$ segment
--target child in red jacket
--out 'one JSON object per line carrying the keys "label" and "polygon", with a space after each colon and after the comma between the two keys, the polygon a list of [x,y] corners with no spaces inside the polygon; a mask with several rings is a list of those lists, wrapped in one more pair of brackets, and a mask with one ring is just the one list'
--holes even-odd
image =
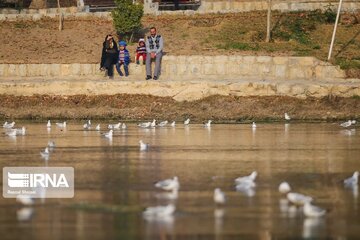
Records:
{"label": "child in red jacket", "polygon": [[145,64],[146,56],[146,51],[145,40],[141,38],[140,40],[139,38],[138,46],[136,50],[136,64],[140,64],[140,57],[142,57],[142,61],[144,65]]}

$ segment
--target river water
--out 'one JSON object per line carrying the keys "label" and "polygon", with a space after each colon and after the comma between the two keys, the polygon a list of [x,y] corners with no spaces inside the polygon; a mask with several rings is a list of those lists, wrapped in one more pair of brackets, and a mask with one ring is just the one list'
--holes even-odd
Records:
{"label": "river water", "polygon": [[[53,126],[49,132],[44,124],[24,122],[16,126],[27,126],[26,136],[9,137],[4,134],[0,135],[0,167],[26,166],[75,167],[75,197],[70,199],[36,199],[34,205],[24,206],[14,199],[0,198],[0,227],[1,239],[290,239],[313,239],[317,238],[360,239],[360,212],[357,188],[345,188],[342,182],[356,170],[360,170],[360,137],[355,127],[351,130],[342,129],[337,123],[258,123],[255,131],[250,124],[213,124],[210,129],[196,124],[140,130],[134,123],[128,123],[127,130],[115,130],[112,141],[101,136],[107,125],[102,121],[102,131],[89,130],[84,131],[80,123],[70,122],[65,130]],[[278,184],[287,180],[294,191],[312,196],[316,205],[327,210],[327,214],[320,218],[306,218],[301,209],[286,204],[286,197],[278,192]],[[174,203],[177,209],[171,217],[146,219],[142,215],[143,210],[150,206],[164,205]],[[177,199],[168,199],[173,196],[155,188],[154,182],[177,175],[181,184]],[[234,178],[250,174],[255,169],[258,173],[256,187],[248,191],[235,191]],[[215,206],[212,193],[217,186],[226,193],[227,201],[224,206]],[[49,140],[55,141],[56,147],[46,162],[40,155]],[[147,151],[139,151],[139,139],[151,145]]]}

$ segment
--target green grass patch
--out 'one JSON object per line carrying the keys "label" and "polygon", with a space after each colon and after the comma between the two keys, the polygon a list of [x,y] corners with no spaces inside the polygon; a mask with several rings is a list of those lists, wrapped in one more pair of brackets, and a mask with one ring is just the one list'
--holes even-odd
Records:
{"label": "green grass patch", "polygon": [[340,68],[344,70],[351,69],[360,69],[360,60],[354,59],[337,58],[335,60],[336,64],[340,66]]}

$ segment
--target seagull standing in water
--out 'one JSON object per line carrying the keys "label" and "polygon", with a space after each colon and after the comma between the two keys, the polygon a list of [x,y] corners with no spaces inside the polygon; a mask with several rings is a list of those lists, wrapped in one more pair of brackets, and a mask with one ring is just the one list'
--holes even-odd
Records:
{"label": "seagull standing in water", "polygon": [[100,129],[100,124],[96,124],[98,125],[95,127],[95,130],[100,131],[101,127]]}
{"label": "seagull standing in water", "polygon": [[325,215],[327,211],[319,207],[312,205],[310,201],[309,201],[305,203],[303,208],[303,212],[306,217],[320,217]]}
{"label": "seagull standing in water", "polygon": [[303,195],[304,194],[290,192],[290,193],[287,194],[287,199],[292,203],[296,205],[303,205],[307,203],[307,202],[311,202],[313,200],[312,197],[307,196]]}
{"label": "seagull standing in water", "polygon": [[352,125],[352,121],[350,120],[347,121],[342,123],[341,122],[340,126],[346,128]]}
{"label": "seagull standing in water", "polygon": [[170,125],[171,127],[175,127],[176,126],[176,122],[174,120]]}
{"label": "seagull standing in water", "polygon": [[214,191],[214,197],[213,195],[214,201],[217,204],[224,204],[226,201],[225,193],[221,191],[221,189],[220,188],[216,188]]}
{"label": "seagull standing in water", "polygon": [[286,121],[290,121],[291,119],[291,117],[286,113],[285,112],[284,117]]}
{"label": "seagull standing in water", "polygon": [[184,121],[184,125],[189,125],[190,122],[190,118],[189,118]]}
{"label": "seagull standing in water", "polygon": [[150,125],[150,127],[154,128],[156,125],[156,120],[154,118]]}
{"label": "seagull standing in water", "polygon": [[163,127],[167,125],[168,123],[167,119],[166,121],[163,121],[158,124],[159,127]]}
{"label": "seagull standing in water", "polygon": [[353,186],[358,184],[358,182],[359,172],[357,171],[355,171],[352,176],[344,180],[345,187],[346,186]]}
{"label": "seagull standing in water", "polygon": [[204,127],[211,127],[212,120],[208,120],[208,122],[204,124]]}
{"label": "seagull standing in water", "polygon": [[170,191],[174,190],[178,190],[180,187],[180,186],[177,175],[171,179],[168,179],[160,181],[155,183],[155,187],[160,188],[164,190]]}
{"label": "seagull standing in water", "polygon": [[5,128],[9,129],[14,127],[15,126],[15,122],[14,121],[10,123],[6,122],[3,124],[3,128]]}
{"label": "seagull standing in water", "polygon": [[51,128],[51,121],[49,119],[46,126],[48,127],[46,128]]}
{"label": "seagull standing in water", "polygon": [[45,160],[48,160],[50,154],[49,149],[47,146],[44,150],[45,151],[41,151],[40,154],[44,159],[45,157]]}
{"label": "seagull standing in water", "polygon": [[61,123],[57,122],[56,125],[61,128],[66,128],[67,124],[65,120],[63,123]]}
{"label": "seagull standing in water", "polygon": [[242,177],[239,177],[235,179],[235,183],[238,184],[243,183],[247,183],[254,182],[257,176],[257,172],[255,171],[253,171],[250,175]]}
{"label": "seagull standing in water", "polygon": [[252,129],[256,129],[257,127],[256,123],[254,122],[252,122]]}
{"label": "seagull standing in water", "polygon": [[111,129],[110,128],[109,132],[105,133],[103,133],[103,135],[105,138],[112,139],[113,135],[113,130]]}
{"label": "seagull standing in water", "polygon": [[143,151],[148,150],[149,146],[149,144],[145,143],[141,140],[139,141],[140,147],[140,151]]}
{"label": "seagull standing in water", "polygon": [[83,125],[83,129],[88,130],[91,128],[91,121],[89,120]]}
{"label": "seagull standing in water", "polygon": [[278,192],[285,194],[291,191],[291,187],[290,187],[289,183],[286,182],[282,182],[279,186],[278,190],[280,191]]}

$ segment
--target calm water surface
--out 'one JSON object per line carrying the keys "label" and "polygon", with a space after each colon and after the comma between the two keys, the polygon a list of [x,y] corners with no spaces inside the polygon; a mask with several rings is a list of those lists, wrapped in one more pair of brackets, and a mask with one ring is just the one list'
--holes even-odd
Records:
{"label": "calm water surface", "polygon": [[[17,124],[27,126],[27,135],[13,138],[0,134],[0,166],[71,166],[75,168],[75,197],[71,199],[37,199],[35,205],[26,208],[12,199],[0,198],[0,239],[287,239],[291,238],[304,239],[329,238],[336,239],[360,239],[360,207],[358,199],[358,189],[345,189],[342,183],[343,179],[352,175],[355,170],[360,170],[360,137],[356,129],[351,131],[342,129],[336,124],[259,124],[254,132],[250,125],[213,125],[210,130],[195,124],[185,127],[181,124],[173,128],[140,129],[134,124],[128,124],[128,129],[115,131],[112,141],[101,137],[97,130],[83,131],[81,123],[70,123],[65,131],[54,126],[48,132],[44,124],[30,123]],[[284,197],[277,190],[279,183],[288,180],[294,191],[313,196],[315,204],[329,211],[324,218],[314,219],[304,217],[301,210],[289,211],[288,206],[281,204]],[[167,199],[167,195],[153,187],[153,182],[174,176],[179,176],[181,187],[177,201]],[[163,219],[145,220],[141,213],[146,206],[165,205],[171,202],[177,206],[174,216]],[[233,180],[237,177],[250,174],[254,169],[259,173],[254,191],[246,192],[236,192]],[[219,187],[227,194],[227,204],[223,207],[216,207],[213,202],[213,189]],[[57,146],[47,162],[38,154],[47,144],[48,140],[54,140]],[[140,138],[151,145],[148,151],[140,152],[138,144]],[[20,211],[28,211],[29,219],[25,220],[18,219]],[[107,122],[102,122],[103,133]]]}

